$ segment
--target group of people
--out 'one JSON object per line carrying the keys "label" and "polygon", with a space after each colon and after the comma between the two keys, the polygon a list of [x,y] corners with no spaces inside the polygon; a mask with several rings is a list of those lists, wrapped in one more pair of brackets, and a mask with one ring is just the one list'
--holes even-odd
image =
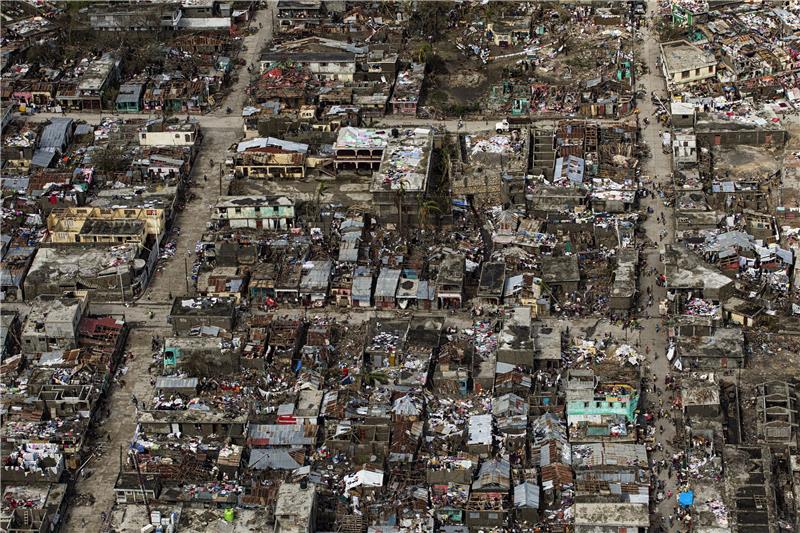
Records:
{"label": "group of people", "polygon": [[[648,446],[647,450],[651,453],[651,465],[652,481],[651,488],[657,492],[657,505],[664,501],[670,501],[678,492],[670,486],[674,478],[680,481],[680,471],[682,459],[682,454],[673,454],[665,448],[662,442],[665,431],[670,423],[677,429],[678,423],[674,414],[670,414],[670,410],[678,409],[677,405],[670,400],[673,391],[677,389],[678,385],[675,379],[668,374],[663,377],[663,388],[659,387],[659,377],[655,372],[652,376],[652,423],[658,427],[658,441],[652,446]],[[674,505],[671,513],[661,515],[661,523],[657,525],[658,531],[671,530],[677,520],[685,519],[679,505]],[[668,407],[664,408],[665,396]]]}

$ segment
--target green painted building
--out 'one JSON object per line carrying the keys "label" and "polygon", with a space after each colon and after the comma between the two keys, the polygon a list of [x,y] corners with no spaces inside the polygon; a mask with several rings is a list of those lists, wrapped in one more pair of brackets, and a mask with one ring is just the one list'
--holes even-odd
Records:
{"label": "green painted building", "polygon": [[567,402],[567,410],[569,423],[577,422],[602,423],[602,417],[620,415],[625,416],[628,422],[633,421],[638,404],[638,395],[634,389],[628,385],[613,385],[614,390],[610,392],[608,384],[597,388],[592,398],[578,399]]}
{"label": "green painted building", "polygon": [[690,27],[699,22],[697,19],[699,14],[691,11],[687,8],[677,3],[673,3],[671,12],[673,25],[682,26],[688,26]]}
{"label": "green painted building", "polygon": [[131,83],[121,85],[115,103],[115,108],[117,112],[124,113],[137,113],[142,111],[142,104],[145,87],[145,83]]}

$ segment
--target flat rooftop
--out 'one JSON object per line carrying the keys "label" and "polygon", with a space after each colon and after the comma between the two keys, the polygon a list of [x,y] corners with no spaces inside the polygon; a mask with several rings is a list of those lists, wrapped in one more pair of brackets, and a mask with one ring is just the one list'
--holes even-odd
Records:
{"label": "flat rooftop", "polygon": [[675,246],[667,249],[666,271],[669,287],[681,289],[720,289],[734,282],[718,270],[706,265],[702,258],[684,246]]}
{"label": "flat rooftop", "polygon": [[661,44],[662,55],[666,68],[670,72],[676,72],[702,68],[717,64],[717,61],[713,54],[702,49],[685,41],[673,41]]}
{"label": "flat rooftop", "polygon": [[196,297],[192,298],[186,297],[179,297],[174,300],[171,310],[170,315],[177,316],[189,316],[193,315],[198,316],[228,316],[233,314],[234,308],[234,301],[230,298],[206,297]]}
{"label": "flat rooftop", "polygon": [[746,181],[759,181],[767,178],[779,172],[782,165],[779,155],[765,147],[745,145],[734,145],[730,146],[713,146],[713,156],[714,177],[719,180]]}
{"label": "flat rooftop", "polygon": [[370,188],[371,192],[388,191],[398,191],[402,188],[408,192],[418,192],[426,190],[431,160],[430,156],[433,148],[433,135],[431,130],[426,128],[400,129],[398,136],[389,138],[379,170],[374,173]]}
{"label": "flat rooftop", "polygon": [[334,149],[380,149],[387,147],[389,134],[388,130],[382,129],[374,129],[350,127],[344,127],[339,129],[336,142],[334,144]]}
{"label": "flat rooftop", "polygon": [[141,235],[143,233],[145,222],[140,220],[118,220],[96,219],[91,218],[84,221],[79,233],[82,235],[106,235],[129,236]]}
{"label": "flat rooftop", "polygon": [[158,191],[146,191],[140,192],[140,188],[129,187],[121,189],[112,189],[97,191],[97,195],[89,204],[90,207],[108,208],[131,208],[154,209],[168,209],[174,204],[177,187],[173,186],[167,186]]}
{"label": "flat rooftop", "polygon": [[685,337],[678,337],[678,351],[680,355],[684,355],[691,357],[740,359],[744,358],[744,336],[741,329],[735,328],[722,328],[716,330],[713,335],[707,336]]}
{"label": "flat rooftop", "polygon": [[242,207],[265,206],[292,206],[294,202],[285,196],[220,196],[215,206],[217,208],[233,208]]}
{"label": "flat rooftop", "polygon": [[649,515],[647,505],[631,503],[575,503],[573,509],[576,526],[591,527],[597,528],[597,531],[606,531],[601,526],[636,527],[647,528],[649,524]]}
{"label": "flat rooftop", "polygon": [[504,286],[505,274],[505,262],[489,262],[483,264],[479,284],[479,293],[495,293],[502,294]]}
{"label": "flat rooftop", "polygon": [[78,85],[78,89],[82,91],[97,91],[101,89],[115,65],[117,61],[113,56],[107,53],[100,58],[93,61],[84,72]]}
{"label": "flat rooftop", "polygon": [[528,160],[528,130],[515,130],[508,133],[482,132],[464,136],[464,160],[467,165],[477,167],[497,169],[506,172],[513,173],[526,172]]}
{"label": "flat rooftop", "polygon": [[557,257],[549,256],[542,256],[541,261],[542,280],[547,283],[554,284],[566,282],[580,282],[580,272],[578,258],[577,254],[570,256],[561,256]]}
{"label": "flat rooftop", "polygon": [[35,279],[36,274],[41,272],[43,276],[49,279],[91,278],[104,274],[128,271],[131,262],[137,257],[138,252],[136,244],[114,246],[114,248],[94,248],[84,249],[71,247],[67,248],[40,248],[35,256],[28,273],[28,279]]}
{"label": "flat rooftop", "polygon": [[724,113],[702,113],[698,114],[695,126],[695,133],[699,134],[711,132],[736,131],[749,131],[760,129],[775,131],[784,131],[785,129],[780,121],[773,121],[777,116],[773,113],[767,110],[763,110],[758,113],[748,113],[728,115]]}

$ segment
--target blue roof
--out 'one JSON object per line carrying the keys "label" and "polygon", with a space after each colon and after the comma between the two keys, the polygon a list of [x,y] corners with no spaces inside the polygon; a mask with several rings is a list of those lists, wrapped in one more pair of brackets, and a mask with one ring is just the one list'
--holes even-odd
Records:
{"label": "blue roof", "polygon": [[29,183],[29,177],[3,177],[0,181],[0,187],[4,190],[14,191],[24,193],[27,191]]}
{"label": "blue roof", "polygon": [[274,469],[275,470],[293,470],[302,466],[290,455],[289,450],[284,449],[256,448],[252,448],[248,464],[248,468],[258,470]]}
{"label": "blue roof", "polygon": [[57,153],[55,148],[42,148],[36,150],[33,155],[31,161],[31,165],[39,167],[46,168],[50,167],[53,162],[55,158]]}
{"label": "blue roof", "polygon": [[88,135],[94,132],[94,127],[88,124],[82,123],[76,126],[75,132],[74,132],[76,136]]}
{"label": "blue roof", "polygon": [[116,99],[116,104],[127,103],[139,104],[145,85],[141,83],[133,83],[131,84],[124,84],[120,86],[118,95]]}
{"label": "blue roof", "polygon": [[73,124],[73,120],[69,118],[53,118],[47,126],[43,130],[39,144],[39,148],[51,148],[60,149],[67,144],[69,131]]}
{"label": "blue roof", "polygon": [[538,509],[540,505],[540,487],[536,484],[526,481],[514,487],[514,507],[530,507]]}
{"label": "blue roof", "polygon": [[559,178],[565,176],[573,183],[583,183],[585,160],[574,155],[570,155],[566,158],[557,158],[554,171],[554,177]]}

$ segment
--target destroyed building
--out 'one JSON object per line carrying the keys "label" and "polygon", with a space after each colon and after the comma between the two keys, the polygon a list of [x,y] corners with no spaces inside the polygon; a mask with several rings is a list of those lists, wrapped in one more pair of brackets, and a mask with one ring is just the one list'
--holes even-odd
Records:
{"label": "destroyed building", "polygon": [[[797,127],[800,20],[795,5],[689,0],[621,3],[363,2],[284,0],[272,3],[187,0],[160,5],[93,4],[83,11],[30,2],[3,1],[2,102],[1,375],[2,527],[11,531],[69,530],[504,533],[693,530],[707,532],[796,530],[800,489],[797,409],[800,222]],[[113,417],[125,421],[122,432],[108,430]]]}

